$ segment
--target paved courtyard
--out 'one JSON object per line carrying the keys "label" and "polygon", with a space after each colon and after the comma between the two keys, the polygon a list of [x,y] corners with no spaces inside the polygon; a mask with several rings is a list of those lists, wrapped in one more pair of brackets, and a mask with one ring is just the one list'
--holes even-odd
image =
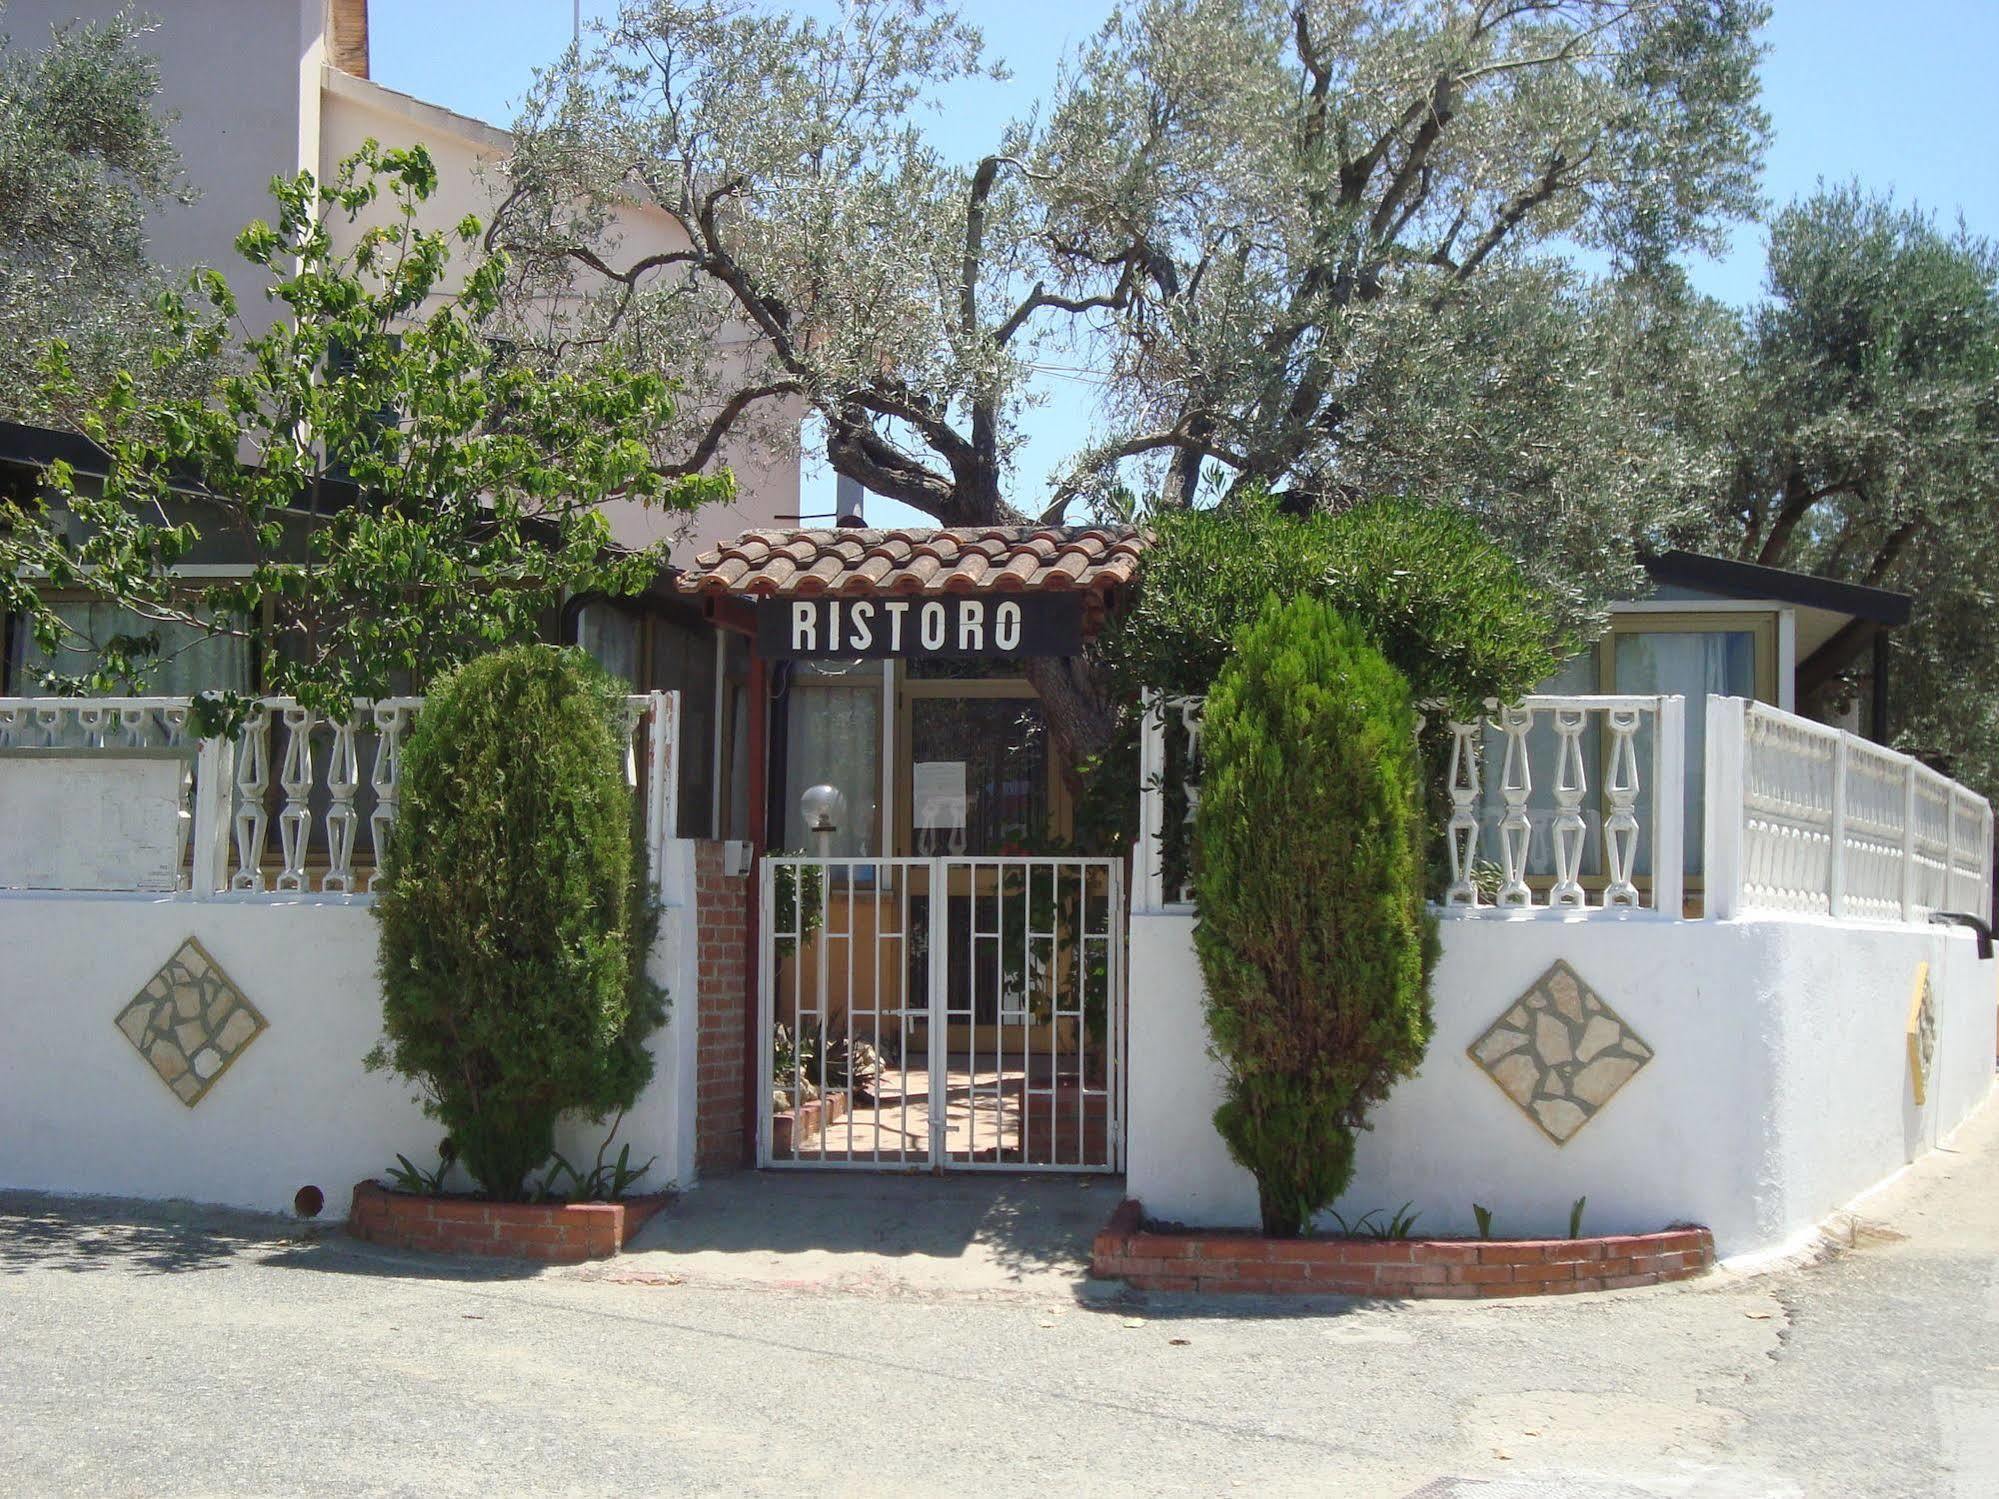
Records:
{"label": "paved courtyard", "polygon": [[1814,1266],[1649,1291],[1489,1305],[1126,1303],[1082,1284],[1076,1248],[1111,1189],[1059,1181],[745,1179],[695,1193],[615,1265],[563,1270],[421,1261],[247,1217],[0,1194],[0,1492],[30,1494],[945,1494],[1296,1494],[1476,1499],[1999,1494],[1999,1108],[1989,1105],[1955,1142],[1869,1201],[1843,1253]]}

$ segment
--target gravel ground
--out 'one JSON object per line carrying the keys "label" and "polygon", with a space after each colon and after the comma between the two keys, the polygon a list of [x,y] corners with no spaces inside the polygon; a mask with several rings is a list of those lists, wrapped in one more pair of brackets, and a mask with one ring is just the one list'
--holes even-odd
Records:
{"label": "gravel ground", "polygon": [[0,1193],[0,1491],[28,1494],[950,1494],[1328,1494],[1508,1499],[1656,1495],[1999,1496],[1999,1103],[1865,1206],[1845,1249],[1819,1264],[1646,1291],[1484,1305],[1256,1304],[1158,1298],[1141,1305],[1048,1273],[962,1284],[898,1267],[893,1243],[820,1279],[787,1277],[747,1246],[740,1277],[711,1243],[679,1270],[668,1249],[581,1271],[414,1260],[266,1220],[209,1211]]}

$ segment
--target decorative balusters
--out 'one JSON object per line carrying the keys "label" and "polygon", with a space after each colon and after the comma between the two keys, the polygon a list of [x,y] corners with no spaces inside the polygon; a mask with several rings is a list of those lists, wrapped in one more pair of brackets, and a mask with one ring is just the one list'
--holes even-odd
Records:
{"label": "decorative balusters", "polygon": [[1639,826],[1635,810],[1639,786],[1636,750],[1636,737],[1641,715],[1633,709],[1611,709],[1605,714],[1611,735],[1610,763],[1605,789],[1611,812],[1606,820],[1604,840],[1609,878],[1603,897],[1604,907],[1640,905],[1640,897],[1632,877],[1635,867]]}
{"label": "decorative balusters", "polygon": [[1494,726],[1507,736],[1499,789],[1506,808],[1499,825],[1504,877],[1495,901],[1499,907],[1530,907],[1533,903],[1532,891],[1526,880],[1532,827],[1525,808],[1533,786],[1527,739],[1535,717],[1531,707],[1517,705],[1502,708]]}
{"label": "decorative balusters", "polygon": [[1584,709],[1564,706],[1553,709],[1553,720],[1557,738],[1556,774],[1553,789],[1557,810],[1553,826],[1553,845],[1557,881],[1549,893],[1548,905],[1558,907],[1581,908],[1589,904],[1580,877],[1587,827],[1580,808],[1588,785],[1581,742],[1588,718]]}
{"label": "decorative balusters", "polygon": [[627,784],[635,789],[640,785],[636,744],[636,737],[646,710],[645,698],[628,696],[624,701],[621,709],[624,734],[624,749]]}
{"label": "decorative balusters", "polygon": [[1200,800],[1199,758],[1203,727],[1202,698],[1181,697],[1171,700],[1178,711],[1184,742],[1184,758],[1182,764],[1182,788],[1186,803],[1183,819],[1184,837],[1183,847],[1188,851],[1189,879],[1179,886],[1179,900],[1190,905],[1194,899],[1194,888],[1191,878],[1191,856],[1194,828]]}
{"label": "decorative balusters", "polygon": [[252,710],[239,733],[236,778],[237,801],[233,821],[237,868],[229,884],[233,891],[260,893],[265,889],[261,866],[268,835],[268,818],[265,801],[269,785],[269,746],[271,715],[269,707],[260,704]]}
{"label": "decorative balusters", "polygon": [[360,779],[357,736],[359,704],[353,714],[333,726],[333,741],[327,769],[327,780],[330,802],[325,818],[329,866],[321,881],[322,891],[350,894],[353,888],[352,859],[358,820],[354,802]]}
{"label": "decorative balusters", "polygon": [[305,867],[310,816],[309,799],[316,778],[311,735],[316,717],[310,710],[294,705],[281,709],[287,735],[279,779],[287,800],[278,817],[284,867],[275,881],[275,890],[301,892],[308,888]]}
{"label": "decorative balusters", "polygon": [[1447,785],[1453,809],[1446,828],[1452,879],[1443,899],[1447,906],[1479,906],[1479,893],[1474,873],[1479,827],[1477,805],[1481,790],[1478,761],[1480,725],[1473,723],[1453,722],[1449,725],[1452,736]]}
{"label": "decorative balusters", "polygon": [[393,826],[399,810],[401,767],[401,741],[413,705],[403,701],[387,701],[374,704],[373,716],[377,742],[371,781],[376,803],[370,818],[370,840],[374,863],[368,882],[368,889],[372,891],[387,853]]}

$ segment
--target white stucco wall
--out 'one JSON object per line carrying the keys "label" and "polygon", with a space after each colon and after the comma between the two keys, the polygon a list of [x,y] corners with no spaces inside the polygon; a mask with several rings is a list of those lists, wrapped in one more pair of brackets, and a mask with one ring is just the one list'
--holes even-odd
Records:
{"label": "white stucco wall", "polygon": [[284,309],[264,298],[262,276],[233,251],[234,237],[251,218],[272,219],[269,181],[317,166],[318,74],[325,55],[324,0],[171,0],[171,4],[131,4],[129,0],[9,0],[0,21],[14,50],[38,50],[46,45],[50,26],[76,19],[103,21],[131,9],[158,21],[140,45],[160,63],[162,109],[176,116],[169,130],[182,159],[184,179],[201,195],[192,205],[163,204],[146,224],[152,257],[168,267],[210,265],[222,271],[231,284],[247,327],[260,332]]}
{"label": "white stucco wall", "polygon": [[[166,898],[8,895],[0,897],[0,1153],[0,1187],[190,1200],[288,1212],[298,1187],[317,1184],[326,1195],[325,1217],[344,1218],[355,1182],[382,1174],[400,1152],[428,1167],[442,1128],[423,1115],[409,1085],[361,1065],[381,1031],[374,920],[365,904],[196,902]],[[268,1025],[192,1109],[175,1097],[113,1024],[119,1011],[191,934],[265,1016]],[[666,913],[652,971],[674,997],[669,1022],[654,1038],[655,1078],[618,1133],[638,1161],[660,1157],[642,1187],[693,1181],[695,978],[690,907],[673,905]],[[587,1169],[603,1129],[566,1121],[556,1143],[569,1160]],[[668,888],[692,892],[692,844],[669,848]]]}
{"label": "white stucco wall", "polygon": [[[1688,1221],[1711,1226],[1723,1256],[1778,1247],[1939,1142],[1992,1088],[1998,964],[1978,961],[1969,933],[1780,920],[1708,923],[1633,919],[1449,919],[1433,988],[1436,1035],[1424,1065],[1377,1109],[1359,1147],[1355,1180],[1336,1209],[1348,1216],[1411,1202],[1424,1232],[1473,1233],[1473,1202],[1492,1208],[1497,1234],[1565,1233],[1573,1199],[1588,1195],[1584,1224],[1593,1232],[1644,1231]],[[1135,915],[1131,922],[1128,1187],[1152,1216],[1206,1226],[1255,1224],[1255,1188],[1211,1128],[1220,1077],[1208,1050],[1188,915]],[[1465,1048],[1557,959],[1565,959],[1657,1053],[1566,1146],[1552,1144],[1470,1059]],[[1939,1050],[1927,1104],[1912,1104],[1903,1032],[1914,969],[1930,960],[1941,1010]]]}
{"label": "white stucco wall", "polygon": [[[492,215],[495,193],[505,189],[503,165],[511,149],[511,136],[503,130],[328,67],[321,76],[318,172],[325,177],[370,138],[391,146],[425,145],[438,168],[438,188],[420,215],[424,227],[447,230],[469,215],[487,223]],[[635,547],[670,542],[674,562],[685,567],[704,548],[746,530],[796,523],[777,519],[800,512],[800,466],[795,444],[734,440],[724,443],[718,458],[735,476],[738,491],[730,503],[705,506],[693,514],[660,511],[629,501],[611,499],[602,506],[617,541]],[[657,209],[634,206],[614,213],[606,239],[606,257],[614,263],[687,247],[687,238],[671,218]],[[795,433],[803,416],[803,404],[795,398],[769,404],[763,425],[770,434]],[[335,243],[348,248],[371,223],[384,220],[386,207],[352,225],[335,225]],[[731,336],[747,340],[748,326],[740,326]]]}

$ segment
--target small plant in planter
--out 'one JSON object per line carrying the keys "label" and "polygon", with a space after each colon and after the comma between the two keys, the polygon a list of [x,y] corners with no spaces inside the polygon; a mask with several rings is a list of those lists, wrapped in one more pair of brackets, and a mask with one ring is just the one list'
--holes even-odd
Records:
{"label": "small plant in planter", "polygon": [[579,651],[527,645],[476,659],[434,687],[406,745],[399,819],[385,859],[377,903],[385,1035],[367,1061],[420,1084],[428,1112],[445,1125],[463,1166],[487,1197],[527,1201],[529,1176],[552,1158],[557,1117],[573,1111],[600,1120],[631,1105],[652,1074],[647,1038],[664,1021],[666,997],[644,970],[659,917],[639,853],[634,799],[623,775],[622,688]]}

